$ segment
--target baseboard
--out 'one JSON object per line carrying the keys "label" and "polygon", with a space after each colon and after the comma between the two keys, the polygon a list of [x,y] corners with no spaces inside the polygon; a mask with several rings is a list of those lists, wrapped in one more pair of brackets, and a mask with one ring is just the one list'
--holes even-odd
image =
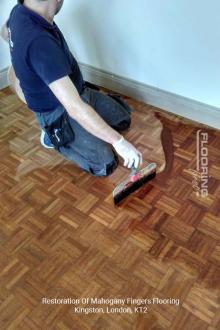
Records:
{"label": "baseboard", "polygon": [[8,82],[7,75],[8,68],[6,68],[1,71],[0,72],[0,90],[5,88],[9,86]]}
{"label": "baseboard", "polygon": [[[102,86],[114,91],[131,97],[135,99],[159,108],[161,109],[181,116],[217,129],[220,129],[220,108],[219,108],[203,103],[175,94],[129,79],[95,68],[86,64],[80,63],[80,67],[84,77],[84,79],[99,86]],[[0,90],[8,86],[7,73],[8,67],[0,72]]]}
{"label": "baseboard", "polygon": [[206,125],[220,130],[220,108],[212,106],[175,94],[132,80],[101,70],[85,64],[81,63],[80,66],[84,79],[99,86],[105,87],[114,91],[131,97],[135,99],[167,111]]}

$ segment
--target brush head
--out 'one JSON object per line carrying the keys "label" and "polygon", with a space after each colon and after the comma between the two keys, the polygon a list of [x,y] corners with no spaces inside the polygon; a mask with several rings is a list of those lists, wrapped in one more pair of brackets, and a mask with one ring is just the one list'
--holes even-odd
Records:
{"label": "brush head", "polygon": [[113,192],[113,197],[115,205],[119,204],[122,200],[138,189],[146,183],[151,180],[156,176],[156,165],[155,163],[151,163],[142,169],[138,171],[133,175],[131,175],[128,179],[124,181],[115,188]]}

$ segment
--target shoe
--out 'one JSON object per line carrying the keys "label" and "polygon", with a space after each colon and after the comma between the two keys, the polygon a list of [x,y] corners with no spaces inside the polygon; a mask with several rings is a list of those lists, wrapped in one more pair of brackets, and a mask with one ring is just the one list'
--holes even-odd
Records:
{"label": "shoe", "polygon": [[44,130],[42,130],[40,140],[41,144],[46,148],[50,149],[54,149],[54,146],[51,142],[48,135],[46,134]]}

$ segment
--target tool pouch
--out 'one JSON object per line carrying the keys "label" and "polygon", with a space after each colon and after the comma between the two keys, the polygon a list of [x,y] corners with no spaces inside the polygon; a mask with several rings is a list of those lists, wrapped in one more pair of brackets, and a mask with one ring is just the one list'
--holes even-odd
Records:
{"label": "tool pouch", "polygon": [[74,141],[75,135],[70,124],[67,112],[65,111],[64,113],[53,122],[49,125],[44,127],[45,130],[48,135],[50,140],[53,144],[55,148],[55,149],[59,150],[60,147],[66,147],[70,142]]}

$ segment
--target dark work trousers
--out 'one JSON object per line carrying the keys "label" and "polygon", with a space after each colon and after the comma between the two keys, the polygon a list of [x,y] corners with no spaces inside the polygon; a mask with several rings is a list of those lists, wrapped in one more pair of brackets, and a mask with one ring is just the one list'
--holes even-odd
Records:
{"label": "dark work trousers", "polygon": [[[67,159],[76,164],[85,171],[95,176],[108,176],[117,168],[118,162],[118,157],[111,145],[93,135],[87,131],[79,124],[73,118],[69,117],[70,123],[75,135],[75,139],[66,146],[59,148],[59,152]],[[109,96],[93,89],[86,87],[81,95],[82,100],[87,103],[113,128],[118,131],[121,131],[128,128],[131,122],[131,109],[127,106],[126,108],[116,101],[116,100]],[[38,113],[36,113],[36,118],[43,130],[45,125],[49,125],[60,116],[66,110],[61,106],[53,111]]]}

